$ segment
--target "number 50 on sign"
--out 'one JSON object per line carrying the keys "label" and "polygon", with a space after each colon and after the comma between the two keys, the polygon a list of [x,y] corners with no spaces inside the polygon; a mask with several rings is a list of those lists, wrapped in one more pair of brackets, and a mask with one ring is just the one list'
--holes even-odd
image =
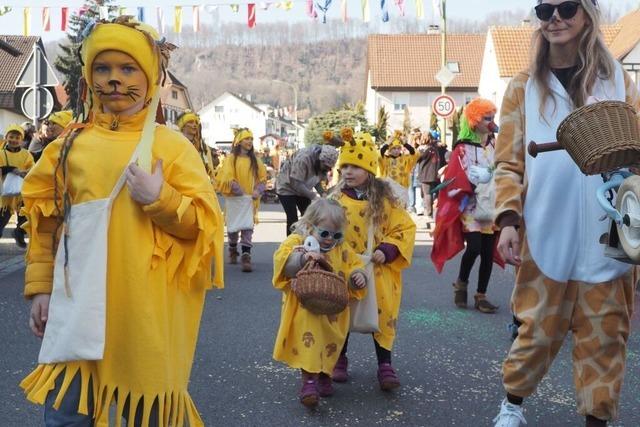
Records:
{"label": "number 50 on sign", "polygon": [[440,117],[444,118],[448,117],[454,113],[455,109],[455,102],[453,98],[447,95],[440,95],[435,98],[432,104],[432,111]]}

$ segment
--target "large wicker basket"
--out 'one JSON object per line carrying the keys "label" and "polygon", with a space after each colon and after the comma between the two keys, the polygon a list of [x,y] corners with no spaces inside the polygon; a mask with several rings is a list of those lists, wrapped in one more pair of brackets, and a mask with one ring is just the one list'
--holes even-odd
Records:
{"label": "large wicker basket", "polygon": [[348,301],[348,293],[346,284],[344,279],[332,271],[331,266],[327,263],[318,263],[314,261],[310,261],[297,273],[295,281],[292,286],[295,294],[305,308],[315,314],[326,315],[330,315],[340,313],[347,307]]}
{"label": "large wicker basket", "polygon": [[595,175],[624,167],[637,166],[640,162],[640,131],[638,125],[638,117],[634,108],[625,102],[615,101],[602,101],[577,109],[564,119],[557,130],[557,140],[568,152],[583,173],[587,175]]}

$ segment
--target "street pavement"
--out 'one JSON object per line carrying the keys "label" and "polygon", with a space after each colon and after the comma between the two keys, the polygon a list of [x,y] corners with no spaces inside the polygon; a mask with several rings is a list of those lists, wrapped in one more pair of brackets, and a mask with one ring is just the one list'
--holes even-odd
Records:
{"label": "street pavement", "polygon": [[[494,269],[489,291],[491,301],[501,306],[495,315],[482,314],[472,309],[460,310],[453,307],[451,284],[457,273],[459,257],[447,264],[442,275],[437,274],[428,258],[431,242],[422,217],[414,217],[420,226],[412,267],[404,273],[404,293],[393,361],[403,386],[394,393],[382,393],[377,386],[375,354],[371,336],[353,335],[349,343],[350,381],[345,384],[337,384],[335,396],[324,399],[316,410],[310,411],[298,404],[299,373],[271,359],[272,349],[279,321],[281,295],[271,285],[273,253],[285,235],[284,215],[279,205],[265,205],[261,213],[261,222],[255,233],[254,273],[241,273],[239,266],[225,266],[225,289],[208,293],[191,379],[190,392],[207,426],[471,426],[491,426],[504,393],[500,381],[501,363],[511,344],[506,326],[511,321],[509,302],[514,271]],[[24,269],[20,251],[16,249],[11,238],[0,239],[0,367],[0,427],[41,426],[41,409],[25,400],[17,384],[35,366],[39,343],[27,327],[28,305],[21,296]],[[576,414],[571,365],[570,336],[536,394],[525,401],[525,414],[529,426],[582,426],[585,420]],[[640,427],[640,337],[632,330],[628,354],[627,374],[621,404],[621,415],[615,426]],[[635,330],[640,324],[637,314],[632,322]],[[472,285],[477,277],[477,265],[472,274]]]}

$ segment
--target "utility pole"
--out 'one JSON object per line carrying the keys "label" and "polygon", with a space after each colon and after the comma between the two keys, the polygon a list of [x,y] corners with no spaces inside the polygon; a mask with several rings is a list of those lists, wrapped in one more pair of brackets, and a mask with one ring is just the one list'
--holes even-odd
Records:
{"label": "utility pole", "polygon": [[[447,28],[446,11],[446,0],[440,0],[441,30],[441,64],[443,68],[447,66],[446,43]],[[446,147],[447,120],[448,119],[444,118],[442,120],[443,125],[441,133],[441,138],[442,142]],[[445,95],[446,89],[444,84],[441,84],[441,94]]]}

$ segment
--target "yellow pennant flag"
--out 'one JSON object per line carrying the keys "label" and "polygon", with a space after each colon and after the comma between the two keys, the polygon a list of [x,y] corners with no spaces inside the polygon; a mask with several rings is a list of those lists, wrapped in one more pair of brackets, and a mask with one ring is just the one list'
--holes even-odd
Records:
{"label": "yellow pennant flag", "polygon": [[362,16],[363,22],[367,23],[370,22],[370,11],[369,0],[361,0],[362,14]]}
{"label": "yellow pennant flag", "polygon": [[416,0],[416,18],[419,19],[423,19],[424,17],[424,7],[423,0]]}
{"label": "yellow pennant flag", "polygon": [[175,6],[174,11],[174,32],[177,33],[181,33],[182,21],[182,7],[180,6]]}
{"label": "yellow pennant flag", "polygon": [[284,8],[284,10],[288,11],[292,9],[293,7],[293,1],[289,0],[290,1],[286,1],[283,6]]}
{"label": "yellow pennant flag", "polygon": [[30,34],[30,24],[31,18],[30,13],[30,9],[29,7],[25,7],[23,13],[23,32],[24,36],[29,36]]}

